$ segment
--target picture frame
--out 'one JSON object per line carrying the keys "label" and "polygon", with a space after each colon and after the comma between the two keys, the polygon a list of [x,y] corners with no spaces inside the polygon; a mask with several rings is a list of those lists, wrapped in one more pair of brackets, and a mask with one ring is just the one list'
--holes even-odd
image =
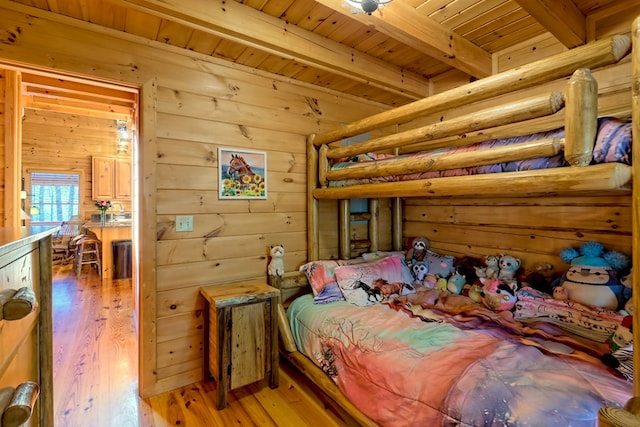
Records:
{"label": "picture frame", "polygon": [[218,157],[219,199],[224,200],[251,199],[267,199],[267,153],[263,151],[224,147],[218,147]]}

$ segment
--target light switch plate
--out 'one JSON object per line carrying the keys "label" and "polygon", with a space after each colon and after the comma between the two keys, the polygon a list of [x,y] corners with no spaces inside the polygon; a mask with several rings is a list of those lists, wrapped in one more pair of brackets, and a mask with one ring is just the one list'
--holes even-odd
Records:
{"label": "light switch plate", "polygon": [[176,215],[176,231],[179,232],[184,232],[193,231],[193,216],[180,215]]}

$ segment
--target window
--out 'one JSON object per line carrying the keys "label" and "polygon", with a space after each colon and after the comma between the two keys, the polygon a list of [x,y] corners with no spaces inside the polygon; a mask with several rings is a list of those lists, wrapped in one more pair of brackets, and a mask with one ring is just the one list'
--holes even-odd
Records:
{"label": "window", "polygon": [[79,215],[80,192],[80,173],[32,172],[30,176],[31,180],[31,190],[29,195],[31,204],[30,210],[31,222],[32,225],[56,225],[69,220],[74,216]]}

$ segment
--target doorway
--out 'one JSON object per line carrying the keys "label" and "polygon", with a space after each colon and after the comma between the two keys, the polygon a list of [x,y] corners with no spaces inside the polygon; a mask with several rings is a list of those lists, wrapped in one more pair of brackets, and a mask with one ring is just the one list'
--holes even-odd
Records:
{"label": "doorway", "polygon": [[[67,203],[77,204],[73,216],[62,221],[72,220],[82,224],[77,233],[97,227],[104,236],[102,251],[112,251],[111,241],[107,236],[109,229],[117,230],[117,237],[123,237],[123,230],[128,227],[135,257],[138,202],[135,190],[139,89],[90,79],[0,63],[0,68],[6,68],[18,76],[21,105],[19,144],[15,151],[18,158],[8,164],[15,164],[14,180],[20,187],[18,204],[23,224],[59,225],[59,218],[46,213]],[[67,412],[75,408],[89,414],[93,405],[98,406],[95,393],[100,394],[91,381],[115,383],[126,359],[135,369],[134,379],[137,384],[137,325],[132,324],[137,317],[138,272],[133,268],[132,278],[113,280],[113,268],[108,269],[110,274],[103,277],[85,268],[78,277],[71,268],[73,262],[68,257],[65,262],[54,267],[53,277],[54,323],[56,316],[64,319],[54,331],[54,376],[57,364],[69,359],[69,343],[56,343],[56,334],[63,332],[81,341],[72,344],[83,351],[73,369],[67,363],[60,373],[71,388],[70,393],[55,393],[54,406],[58,406],[58,396],[73,396],[73,401],[65,402]],[[103,346],[114,345],[113,353],[101,361],[103,366],[118,365],[107,374],[89,368],[101,352],[87,353],[91,337],[96,339],[110,319],[118,319],[120,332],[125,332],[124,323],[131,322],[131,335],[135,341],[134,355],[124,355],[128,350],[116,339],[110,339]],[[48,176],[61,176],[65,174],[79,176],[79,194],[77,200],[55,201],[35,189],[34,178],[41,187],[51,187],[53,183],[41,181]],[[110,226],[101,229],[96,199],[108,200],[113,207]],[[105,177],[104,170],[95,170],[93,158],[113,159],[113,177]],[[96,193],[92,190],[98,176],[101,180],[100,191],[110,188],[105,183],[112,178],[114,192],[117,185],[119,193]],[[67,326],[78,325],[84,322],[87,327],[79,329],[93,333],[69,333]],[[118,164],[123,174],[114,175]],[[88,382],[82,382],[88,377],[94,377]],[[89,304],[79,308],[85,302]]]}

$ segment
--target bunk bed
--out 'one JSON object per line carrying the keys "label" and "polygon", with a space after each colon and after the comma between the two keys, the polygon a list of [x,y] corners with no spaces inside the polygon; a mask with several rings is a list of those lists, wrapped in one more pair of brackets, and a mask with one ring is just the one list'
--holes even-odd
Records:
{"label": "bunk bed", "polygon": [[[640,19],[635,21],[630,37],[617,35],[408,104],[308,138],[308,264],[321,269],[332,263],[332,274],[351,269],[358,273],[358,264],[351,264],[353,244],[350,240],[350,198],[371,198],[371,209],[375,213],[377,199],[392,198],[392,256],[403,250],[402,198],[490,197],[619,194],[631,198],[633,219],[632,253],[640,251],[638,161],[633,166],[623,158],[605,159],[596,150],[603,119],[598,111],[598,90],[590,70],[614,64],[631,54],[632,80],[631,118],[615,119],[632,127],[634,140],[632,158],[640,156]],[[411,305],[411,294],[388,299],[387,303],[355,305],[346,300],[314,305],[313,294],[294,298],[314,279],[298,271],[270,278],[281,290],[288,310],[279,317],[283,356],[295,364],[361,425],[596,425],[639,425],[640,419],[640,366],[638,353],[633,354],[635,379],[632,384],[600,363],[602,347],[549,328],[531,328],[483,308],[469,308],[468,301],[437,292],[433,300]],[[339,260],[319,260],[319,201],[339,200]],[[489,103],[469,113],[447,119],[447,110],[495,99],[514,91],[540,86],[559,79],[567,79],[565,89],[506,104]],[[369,215],[369,253],[378,253],[376,214]],[[373,130],[376,137],[364,142],[344,146],[341,140]],[[514,145],[495,141],[542,132],[542,137],[517,139]],[[365,365],[390,368],[384,376],[360,368]],[[633,279],[633,306],[640,305],[640,289]],[[634,339],[640,334],[640,315],[633,318]],[[425,124],[420,118],[438,114],[445,119]],[[537,163],[536,169],[524,170],[523,163]],[[633,256],[632,270],[639,271],[638,258]],[[326,329],[308,332],[318,324]],[[496,170],[496,158],[503,164]]]}

